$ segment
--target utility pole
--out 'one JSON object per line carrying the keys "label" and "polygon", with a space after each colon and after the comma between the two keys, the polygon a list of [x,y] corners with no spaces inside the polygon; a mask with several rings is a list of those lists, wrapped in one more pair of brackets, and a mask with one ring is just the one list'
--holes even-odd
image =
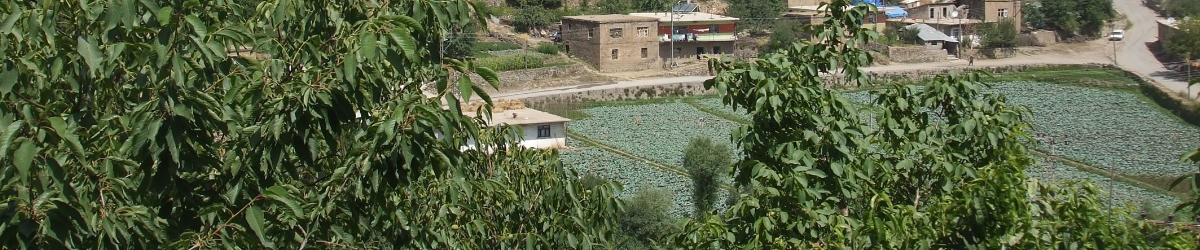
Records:
{"label": "utility pole", "polygon": [[676,66],[675,59],[675,29],[674,22],[675,6],[672,5],[669,13],[670,17],[670,29],[669,33],[670,45],[671,46],[670,51],[671,56],[670,61],[669,70],[673,70]]}

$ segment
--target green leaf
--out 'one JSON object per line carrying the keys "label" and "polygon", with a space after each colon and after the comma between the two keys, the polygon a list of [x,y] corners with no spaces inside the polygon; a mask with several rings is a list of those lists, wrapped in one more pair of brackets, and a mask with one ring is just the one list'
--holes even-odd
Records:
{"label": "green leaf", "polygon": [[263,191],[263,195],[269,199],[277,201],[283,203],[292,210],[294,216],[300,217],[304,214],[301,208],[295,200],[291,199],[292,196],[288,194],[285,188],[278,186],[273,186]]}
{"label": "green leaf", "polygon": [[57,135],[68,143],[71,149],[79,160],[83,161],[87,154],[84,150],[77,136],[73,133],[73,129],[69,128],[64,119],[60,117],[51,117],[47,119],[51,122],[52,127],[55,131]]}
{"label": "green leaf", "polygon": [[170,25],[170,21],[172,20],[173,14],[173,8],[168,6],[169,7],[163,7],[157,11],[156,16],[157,20],[160,25],[165,26]]}
{"label": "green leaf", "polygon": [[21,176],[29,176],[28,172],[31,165],[39,149],[35,146],[33,142],[27,140],[22,142],[20,147],[14,152],[13,163],[17,168]]}
{"label": "green leaf", "polygon": [[471,88],[475,85],[471,82],[470,78],[465,75],[460,75],[458,82],[458,86],[460,93],[462,102],[469,102],[473,92],[474,88]]}
{"label": "green leaf", "polygon": [[81,36],[77,38],[77,45],[76,50],[83,58],[91,71],[102,70],[100,63],[104,60],[104,56],[95,43],[85,36]]}
{"label": "green leaf", "polygon": [[395,29],[389,34],[392,38],[397,44],[403,54],[411,61],[418,61],[419,59],[417,44],[416,40],[410,35],[406,29]]}
{"label": "green leaf", "polygon": [[0,98],[10,93],[13,88],[16,84],[18,79],[18,75],[16,70],[7,70],[0,74]]}
{"label": "green leaf", "polygon": [[260,240],[262,244],[267,246],[274,247],[273,243],[264,236],[265,232],[263,226],[265,222],[264,214],[262,210],[255,206],[249,206],[247,208],[245,216],[248,223],[251,228],[255,233]]}
{"label": "green leaf", "polygon": [[359,49],[361,58],[358,58],[358,61],[361,62],[369,60],[373,60],[376,56],[377,38],[375,34],[368,32],[363,32],[359,37],[360,47]]}
{"label": "green leaf", "polygon": [[8,13],[7,17],[2,24],[0,22],[0,34],[4,34],[13,33],[12,30],[15,24],[19,19],[22,15],[22,10],[18,4],[12,4],[14,5],[9,5],[13,12]]}
{"label": "green leaf", "polygon": [[17,120],[9,124],[5,130],[0,133],[0,161],[6,158],[8,150],[13,142],[13,138],[24,125],[24,121]]}
{"label": "green leaf", "polygon": [[185,15],[185,21],[189,23],[192,27],[198,38],[206,38],[208,35],[208,29],[204,22],[198,17],[194,15]]}
{"label": "green leaf", "polygon": [[482,78],[495,89],[499,89],[500,79],[498,73],[491,69],[486,67],[474,67],[473,71]]}

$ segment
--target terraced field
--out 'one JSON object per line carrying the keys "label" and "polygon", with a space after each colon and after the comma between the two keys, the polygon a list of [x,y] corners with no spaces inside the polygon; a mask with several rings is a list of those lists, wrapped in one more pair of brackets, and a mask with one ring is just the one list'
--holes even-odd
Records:
{"label": "terraced field", "polygon": [[592,117],[585,119],[572,121],[569,126],[569,131],[650,160],[667,165],[677,167],[682,165],[682,153],[690,139],[696,136],[707,136],[716,141],[728,141],[731,129],[738,124],[701,111],[685,103],[674,102],[670,103],[597,107],[580,110]]}
{"label": "terraced field", "polygon": [[1062,163],[1050,164],[1045,158],[1033,157],[1038,162],[1033,166],[1027,168],[1025,172],[1028,178],[1036,178],[1043,182],[1080,181],[1088,181],[1107,193],[1112,195],[1114,205],[1119,206],[1131,205],[1138,208],[1146,206],[1171,209],[1181,201],[1177,198],[1167,195],[1146,190],[1123,182],[1115,181],[1107,177],[1079,170],[1074,167]]}

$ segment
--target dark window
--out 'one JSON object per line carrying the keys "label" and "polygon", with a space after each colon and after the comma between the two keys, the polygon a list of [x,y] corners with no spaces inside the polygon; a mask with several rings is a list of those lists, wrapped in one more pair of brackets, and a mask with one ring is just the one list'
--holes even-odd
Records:
{"label": "dark window", "polygon": [[588,30],[588,39],[593,38],[595,29],[594,27],[590,27]]}
{"label": "dark window", "polygon": [[696,47],[696,53],[697,55],[704,54],[705,54],[705,48],[703,47]]}
{"label": "dark window", "polygon": [[551,136],[551,126],[549,125],[541,125],[539,126],[538,127],[538,138],[547,138]]}
{"label": "dark window", "polygon": [[718,33],[718,25],[716,24],[711,24],[710,27],[709,33]]}
{"label": "dark window", "polygon": [[621,28],[613,28],[609,29],[610,38],[622,38],[623,36],[623,29]]}
{"label": "dark window", "polygon": [[713,54],[721,54],[721,47],[719,46],[714,46],[713,49]]}
{"label": "dark window", "polygon": [[611,52],[611,58],[614,60],[619,59],[619,53],[618,49],[612,49]]}
{"label": "dark window", "polygon": [[647,58],[648,56],[648,48],[641,48],[641,58]]}

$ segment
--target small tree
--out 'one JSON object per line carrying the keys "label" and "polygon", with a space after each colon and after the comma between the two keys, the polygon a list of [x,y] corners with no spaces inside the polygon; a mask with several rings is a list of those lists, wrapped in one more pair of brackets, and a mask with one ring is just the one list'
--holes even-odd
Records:
{"label": "small tree", "polygon": [[730,0],[726,14],[732,17],[742,18],[738,24],[739,30],[748,30],[752,34],[761,35],[774,24],[771,19],[761,17],[778,17],[783,11],[787,10],[788,7],[785,1],[771,0]]}
{"label": "small tree", "polygon": [[1006,18],[994,23],[987,23],[983,24],[980,31],[982,36],[982,45],[986,48],[1000,48],[1015,47],[1017,43],[1017,32],[1014,20]]}
{"label": "small tree", "polygon": [[444,43],[444,52],[446,57],[460,59],[464,59],[473,55],[473,48],[477,40],[475,32],[476,33],[481,31],[480,25],[473,21],[470,21],[460,26],[456,25],[452,31],[447,37]]}
{"label": "small tree", "polygon": [[724,143],[714,143],[710,137],[694,137],[683,151],[683,165],[690,175],[693,182],[693,191],[694,215],[698,217],[711,211],[714,204],[717,200],[717,193],[719,186],[718,176],[722,175],[731,162],[732,152],[729,146]]}
{"label": "small tree", "polygon": [[1165,46],[1168,51],[1179,56],[1185,57],[1189,55],[1193,59],[1200,57],[1200,20],[1193,19],[1184,21],[1182,19],[1178,24],[1178,31],[1172,36],[1165,41]]}
{"label": "small tree", "polygon": [[1042,9],[1042,2],[1024,2],[1022,5],[1021,12],[1022,18],[1026,25],[1035,29],[1042,29],[1046,27],[1046,18],[1045,14]]}
{"label": "small tree", "polygon": [[773,27],[768,44],[759,48],[760,54],[770,53],[786,47],[798,41],[800,37],[809,37],[803,33],[803,26],[795,20],[789,20],[785,19],[776,21]]}
{"label": "small tree", "polygon": [[643,187],[636,192],[634,196],[625,200],[626,206],[618,221],[622,232],[637,243],[633,244],[625,243],[627,249],[644,249],[679,231],[673,218],[669,213],[672,204],[670,194],[666,190]]}

